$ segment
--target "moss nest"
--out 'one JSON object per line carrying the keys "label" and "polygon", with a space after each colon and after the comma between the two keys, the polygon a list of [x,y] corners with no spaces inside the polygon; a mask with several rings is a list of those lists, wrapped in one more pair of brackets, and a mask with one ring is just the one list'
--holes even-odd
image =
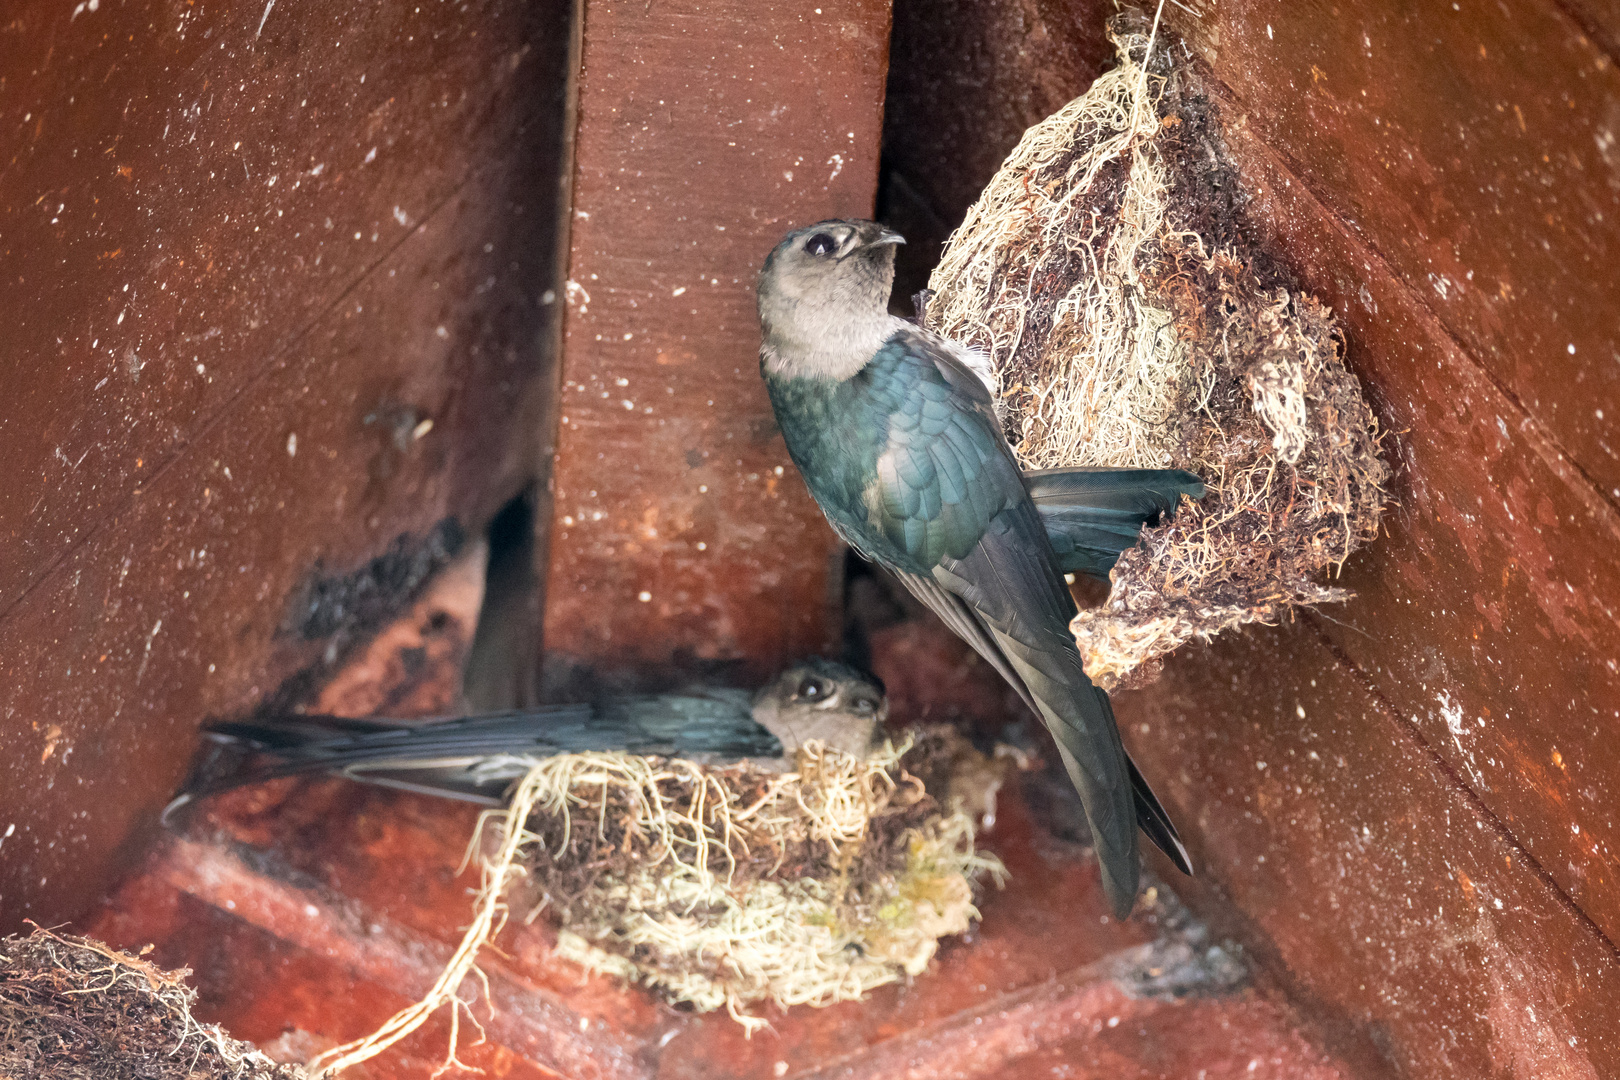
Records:
{"label": "moss nest", "polygon": [[1344,362],[1344,338],[1329,308],[1294,288],[1245,228],[1237,172],[1226,156],[1216,111],[1175,57],[1182,51],[1139,15],[1124,15],[1110,24],[1119,62],[1083,95],[1028,131],[956,231],[931,279],[925,319],[929,328],[984,351],[997,373],[1007,435],[1024,467],[1093,466],[1183,468],[1201,475],[1210,490],[1120,558],[1106,605],[1081,612],[1072,625],[1091,676],[1108,689],[1153,679],[1165,652],[1247,622],[1276,623],[1295,606],[1343,600],[1349,594],[1320,580],[1377,533],[1391,471],[1379,457],[1379,424]]}
{"label": "moss nest", "polygon": [[1001,767],[947,729],[930,729],[865,760],[809,743],[788,772],[755,762],[719,767],[617,754],[568,754],[537,765],[539,798],[528,820],[534,839],[525,860],[543,901],[561,920],[560,952],[587,967],[645,983],[673,1002],[704,1011],[723,1007],[751,1030],[764,1022],[745,1010],[755,1003],[828,1005],[924,971],[943,936],[964,933],[976,916],[975,887],[983,877],[1002,874],[998,860],[975,849],[976,823],[992,812]]}
{"label": "moss nest", "polygon": [[[952,729],[931,727],[864,759],[808,742],[791,765],[751,760],[724,766],[614,752],[581,753],[534,759],[503,807],[483,813],[466,855],[480,865],[482,884],[461,943],[429,992],[365,1037],[328,1050],[307,1065],[311,1073],[337,1072],[369,1060],[418,1029],[440,1008],[449,1008],[450,1032],[444,1067],[456,1066],[461,1021],[477,1024],[469,1001],[457,993],[465,979],[480,976],[476,957],[503,929],[516,906],[533,919],[549,907],[562,921],[558,952],[589,969],[643,983],[676,1004],[704,1012],[724,1007],[750,1034],[767,1022],[746,1010],[757,1003],[826,1005],[858,998],[871,988],[923,972],[944,936],[964,933],[976,917],[975,892],[983,878],[1005,875],[998,859],[975,848],[977,825],[990,822],[1009,761],[983,755]],[[515,886],[526,878],[529,898]]]}
{"label": "moss nest", "polygon": [[31,935],[0,938],[0,1077],[99,1080],[109,1077],[158,1080],[302,1080],[307,1074],[294,1066],[275,1063],[251,1045],[231,1039],[216,1025],[201,1025],[190,1013],[196,994],[183,981],[189,970],[169,971],[95,941],[36,929]]}

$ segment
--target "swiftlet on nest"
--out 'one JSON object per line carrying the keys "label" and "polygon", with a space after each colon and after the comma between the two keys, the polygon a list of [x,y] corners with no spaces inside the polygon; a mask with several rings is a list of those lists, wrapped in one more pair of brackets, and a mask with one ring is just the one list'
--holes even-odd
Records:
{"label": "swiftlet on nest", "polygon": [[457,990],[477,969],[478,952],[499,934],[516,905],[532,919],[549,906],[561,922],[558,952],[589,969],[644,983],[669,1001],[705,1011],[724,1007],[750,1034],[766,1022],[747,1010],[756,1003],[825,1005],[858,998],[874,987],[922,973],[944,937],[966,932],[976,917],[975,889],[984,876],[1002,880],[1001,862],[975,845],[978,825],[991,819],[1007,762],[985,756],[954,730],[934,727],[867,753],[853,753],[814,739],[795,745],[789,763],[752,757],[723,764],[615,751],[586,751],[502,762],[524,770],[500,808],[484,812],[467,853],[482,869],[482,883],[464,939],[428,994],[363,1039],[328,1050],[308,1067],[336,1072],[369,1059],[415,1031],[441,1006],[452,1009],[447,1064],[455,1063],[459,1023],[477,1020]]}

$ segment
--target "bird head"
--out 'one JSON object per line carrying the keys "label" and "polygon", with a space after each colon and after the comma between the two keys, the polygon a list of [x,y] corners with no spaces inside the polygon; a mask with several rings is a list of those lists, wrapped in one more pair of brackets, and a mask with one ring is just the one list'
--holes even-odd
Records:
{"label": "bird head", "polygon": [[758,307],[764,338],[764,357],[767,368],[794,378],[809,375],[844,378],[860,368],[894,330],[898,321],[888,314],[887,303],[893,285],[895,245],[905,242],[901,235],[876,222],[864,220],[829,220],[792,231],[766,257],[758,283]]}
{"label": "bird head", "polygon": [[886,693],[881,681],[852,667],[822,658],[811,658],[792,665],[757,693],[753,706],[754,719],[780,739],[785,754],[791,755],[808,740],[819,740],[836,749],[863,757],[867,756],[887,715]]}

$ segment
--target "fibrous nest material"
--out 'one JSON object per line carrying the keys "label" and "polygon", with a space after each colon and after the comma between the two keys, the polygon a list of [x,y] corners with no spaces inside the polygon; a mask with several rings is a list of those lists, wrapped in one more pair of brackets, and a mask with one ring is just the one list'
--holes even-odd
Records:
{"label": "fibrous nest material", "polygon": [[984,876],[1002,878],[1000,860],[975,848],[976,825],[991,818],[1006,764],[981,754],[956,732],[936,727],[863,759],[810,742],[799,749],[791,769],[760,761],[719,765],[618,753],[566,754],[534,760],[502,809],[485,812],[468,850],[482,865],[482,886],[461,944],[430,992],[363,1039],[326,1051],[308,1067],[335,1073],[373,1057],[420,1027],[440,1006],[452,1009],[446,1067],[455,1063],[460,1020],[478,1021],[458,990],[510,914],[520,878],[531,881],[530,919],[549,906],[561,919],[560,952],[588,968],[645,983],[671,1001],[704,1011],[725,1007],[750,1033],[766,1022],[745,1010],[755,1003],[826,1005],[859,997],[868,989],[922,972],[945,936],[966,932],[975,917],[974,890]]}
{"label": "fibrous nest material", "polygon": [[764,1022],[743,1011],[754,1003],[826,1005],[859,997],[870,988],[922,973],[944,936],[963,933],[977,915],[973,887],[983,873],[1000,874],[999,862],[975,850],[975,828],[996,771],[959,736],[937,729],[866,760],[809,743],[788,773],[747,763],[722,768],[617,755],[577,754],[546,762],[545,796],[530,824],[537,831],[529,866],[562,923],[561,951],[588,967],[642,981],[671,1000],[703,1011],[724,1007],[750,1030]]}
{"label": "fibrous nest material", "polygon": [[165,971],[147,961],[86,939],[36,929],[31,935],[0,939],[0,1078],[22,1080],[104,1080],[111,1077],[152,1080],[301,1080],[307,1075],[294,1066],[276,1064],[251,1045],[231,1039],[218,1026],[201,1024],[190,1013],[196,994],[183,981],[187,971]]}
{"label": "fibrous nest material", "polygon": [[1329,308],[1290,286],[1250,237],[1236,171],[1227,163],[1216,110],[1174,58],[1181,49],[1140,16],[1126,15],[1110,26],[1120,62],[1080,97],[1028,131],[957,230],[930,282],[927,326],[987,353],[997,373],[1008,437],[1026,469],[1084,465],[1190,469],[1210,490],[1119,558],[1106,606],[1081,612],[1073,625],[1089,674],[1106,688],[1148,681],[1164,655],[1188,640],[1251,622],[1275,623],[1294,606],[1342,600],[1349,594],[1318,580],[1377,533],[1390,473],[1380,456],[1378,423],[1343,361],[1344,339]]}

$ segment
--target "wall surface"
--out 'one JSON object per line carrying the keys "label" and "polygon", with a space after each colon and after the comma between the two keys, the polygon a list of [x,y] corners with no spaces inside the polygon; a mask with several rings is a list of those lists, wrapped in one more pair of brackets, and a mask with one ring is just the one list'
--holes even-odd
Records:
{"label": "wall surface", "polygon": [[[1344,321],[1350,358],[1388,432],[1398,500],[1383,536],[1344,568],[1351,603],[1183,652],[1156,686],[1115,699],[1126,741],[1183,828],[1202,876],[1179,885],[1204,914],[1247,943],[1282,989],[1310,1010],[1336,1047],[1371,1076],[1615,1076],[1620,1026],[1620,756],[1620,574],[1620,303],[1612,271],[1620,246],[1620,86],[1614,17],[1598,4],[1438,5],[1205,2],[1164,5],[1164,18],[1222,113],[1256,237]],[[1113,5],[1033,2],[984,5],[915,0],[897,5],[885,157],[887,212],[940,240],[1027,125],[1085,89],[1103,60],[1087,27],[1100,27]]]}
{"label": "wall surface", "polygon": [[[757,376],[753,278],[764,252],[792,225],[871,210],[884,125],[886,212],[909,233],[908,286],[1024,128],[1084,89],[1109,57],[1100,29],[1114,5],[1067,0],[905,0],[896,7],[891,72],[887,3],[589,5],[575,133],[567,116],[569,4],[202,7],[176,0],[11,5],[0,28],[0,399],[0,532],[0,929],[67,918],[98,892],[179,780],[200,722],[303,687],[459,553],[503,502],[535,480],[557,424],[546,634],[557,685],[584,669],[655,683],[696,671],[742,680],[833,642],[838,583],[832,537],[790,470]],[[1252,955],[1363,1077],[1615,1076],[1620,1026],[1620,749],[1620,440],[1620,313],[1610,271],[1620,250],[1620,20],[1595,0],[1488,6],[1185,0],[1163,10],[1224,119],[1254,234],[1343,319],[1351,361],[1389,433],[1398,502],[1384,536],[1345,567],[1350,604],[1184,651],[1157,684],[1116,700],[1125,738],[1180,824],[1202,873],[1176,888]],[[577,138],[567,283],[555,279],[556,199],[568,138]],[[543,341],[565,309],[566,343],[555,401]]]}
{"label": "wall surface", "polygon": [[235,714],[308,682],[376,622],[392,614],[538,471],[548,371],[544,292],[554,274],[570,5],[491,1],[450,5],[200,5],[174,0],[13,4],[0,23],[0,390],[0,456],[7,464],[0,509],[0,931],[62,920],[92,901],[180,781],[205,716]]}
{"label": "wall surface", "polygon": [[889,28],[888,0],[830,0],[819,7],[780,3],[596,3],[587,7],[580,81],[573,222],[545,635],[553,692],[583,668],[613,679],[655,683],[697,671],[725,679],[759,679],[790,659],[836,645],[835,539],[791,468],[759,376],[754,284],[762,258],[787,230],[828,217],[870,216],[874,198]]}

